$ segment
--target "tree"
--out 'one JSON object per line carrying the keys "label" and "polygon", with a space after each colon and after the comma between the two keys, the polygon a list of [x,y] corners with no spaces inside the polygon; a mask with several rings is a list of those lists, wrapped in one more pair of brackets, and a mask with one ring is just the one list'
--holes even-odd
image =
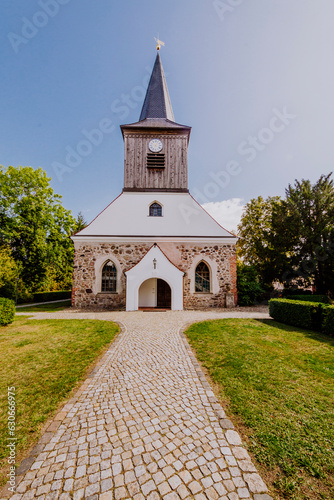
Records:
{"label": "tree", "polygon": [[261,284],[268,284],[274,281],[284,282],[286,286],[300,282],[302,286],[314,284],[319,294],[334,293],[334,184],[330,174],[322,176],[313,186],[309,180],[296,181],[286,189],[286,196],[283,201],[278,197],[270,197],[265,200],[261,197],[251,200],[246,206],[238,229],[240,238],[238,245],[238,254],[247,263],[253,266],[261,278]]}
{"label": "tree", "polygon": [[51,180],[41,168],[35,170],[31,167],[21,167],[15,168],[11,166],[7,168],[0,167],[0,224],[1,230],[0,237],[1,243],[9,246],[16,262],[21,264],[22,268],[21,276],[25,284],[33,291],[43,289],[48,281],[48,275],[53,268],[57,280],[64,280],[70,282],[72,272],[73,246],[69,238],[77,226],[77,222],[70,212],[63,207],[60,201],[62,197],[54,193],[49,184]]}
{"label": "tree", "polygon": [[238,305],[244,306],[248,306],[253,304],[260,299],[264,295],[264,291],[260,284],[258,275],[254,266],[252,266],[239,262],[237,265],[237,279],[238,301]]}
{"label": "tree", "polygon": [[285,238],[289,237],[289,244],[288,265],[283,274],[283,280],[287,283],[299,278],[315,286],[318,293],[323,294],[334,291],[334,184],[331,172],[328,176],[322,175],[313,186],[309,180],[295,181],[294,186],[290,185],[286,190],[286,198],[282,203],[279,210],[273,215],[273,227],[275,235],[285,233]]}
{"label": "tree", "polygon": [[75,231],[76,232],[78,232],[85,228],[87,225],[87,223],[84,217],[82,212],[81,211],[78,213],[76,226]]}
{"label": "tree", "polygon": [[10,248],[8,246],[4,246],[0,248],[0,288],[1,288],[14,281],[18,276],[18,267],[13,257],[12,256]]}
{"label": "tree", "polygon": [[281,198],[277,196],[275,197],[269,197],[265,200],[260,196],[250,201],[245,207],[238,229],[238,235],[240,238],[238,242],[238,254],[246,264],[253,266],[264,284],[271,284],[276,278],[276,264],[272,265],[278,259],[277,252],[277,248],[274,248],[272,242],[272,234],[273,230],[272,223],[272,217],[273,211],[279,207],[281,203]]}

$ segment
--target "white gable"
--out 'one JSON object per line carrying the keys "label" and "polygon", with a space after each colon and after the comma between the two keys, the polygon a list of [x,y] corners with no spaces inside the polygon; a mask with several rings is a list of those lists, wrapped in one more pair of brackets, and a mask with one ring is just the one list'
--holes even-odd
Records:
{"label": "white gable", "polygon": [[130,270],[125,272],[127,279],[126,306],[127,311],[138,310],[138,294],[140,286],[146,281],[153,278],[158,278],[167,282],[171,289],[171,310],[183,310],[183,279],[184,273],[171,263],[158,246],[154,245],[140,261]]}
{"label": "white gable", "polygon": [[[75,241],[85,236],[90,237],[96,236],[109,237],[190,237],[201,238],[210,237],[235,239],[235,237],[221,226],[193,199],[189,193],[147,192],[124,192],[119,196],[85,228],[74,236]],[[154,202],[158,202],[162,207],[162,217],[149,217],[149,206]]]}

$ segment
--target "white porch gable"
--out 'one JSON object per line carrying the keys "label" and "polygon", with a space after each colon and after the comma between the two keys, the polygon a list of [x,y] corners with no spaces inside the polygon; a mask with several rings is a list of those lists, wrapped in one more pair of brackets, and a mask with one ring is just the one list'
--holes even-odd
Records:
{"label": "white porch gable", "polygon": [[126,311],[133,311],[138,310],[139,292],[140,286],[147,280],[154,278],[163,280],[168,283],[171,289],[171,310],[183,310],[183,279],[184,273],[171,263],[158,246],[154,245],[141,260],[141,261],[129,270],[125,272],[127,278],[126,291]]}

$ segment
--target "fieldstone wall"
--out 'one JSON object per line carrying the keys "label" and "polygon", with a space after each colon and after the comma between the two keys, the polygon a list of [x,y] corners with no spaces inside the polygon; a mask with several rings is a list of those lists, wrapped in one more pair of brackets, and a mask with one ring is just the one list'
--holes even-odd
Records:
{"label": "fieldstone wall", "polygon": [[[124,309],[126,304],[126,277],[124,273],[139,262],[151,247],[151,243],[114,244],[110,243],[84,243],[80,244],[76,242],[75,247],[72,298],[72,305],[79,308],[118,309]],[[185,272],[184,283],[184,309],[200,309],[214,307],[226,307],[226,294],[233,294],[236,303],[237,294],[236,285],[236,258],[235,245],[201,245],[170,243],[159,243],[161,249],[174,265]],[[104,256],[106,261],[109,259],[114,261],[118,268],[117,293],[110,293],[100,292],[100,276],[96,276],[96,261],[104,262]],[[194,269],[199,261],[203,259],[214,270],[211,277],[214,293],[194,293]]]}
{"label": "fieldstone wall", "polygon": [[[226,307],[226,294],[234,294],[234,306],[237,302],[236,269],[236,252],[235,245],[217,245],[211,246],[209,245],[201,246],[187,244],[178,246],[180,252],[182,268],[187,273],[184,279],[184,309],[202,309],[210,307]],[[214,276],[211,276],[211,281],[218,280],[218,291],[215,293],[191,293],[191,280],[194,280],[194,270],[188,272],[186,271],[194,267],[193,262],[196,257],[200,257],[210,265],[212,262],[216,262],[216,271]]]}

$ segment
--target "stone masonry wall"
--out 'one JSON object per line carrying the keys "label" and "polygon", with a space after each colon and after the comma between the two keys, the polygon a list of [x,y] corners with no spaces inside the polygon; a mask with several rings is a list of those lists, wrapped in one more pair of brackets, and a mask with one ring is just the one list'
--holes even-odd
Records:
{"label": "stone masonry wall", "polygon": [[[195,245],[185,244],[178,247],[180,251],[182,264],[181,268],[187,273],[184,279],[184,309],[202,309],[210,307],[225,307],[226,303],[226,294],[230,293],[234,295],[236,304],[237,291],[236,286],[236,253],[234,245]],[[215,276],[211,276],[212,281],[216,278],[218,281],[219,289],[217,293],[191,293],[190,284],[194,274],[194,268],[189,274],[187,270],[193,268],[192,263],[196,257],[200,257],[210,265],[211,261],[216,261],[217,269]]]}
{"label": "stone masonry wall", "polygon": [[[132,243],[126,244],[98,243],[83,243],[75,246],[72,298],[72,305],[79,308],[118,309],[124,309],[126,302],[126,278],[124,273],[139,262],[151,247],[152,243]],[[161,249],[173,264],[185,272],[184,283],[184,309],[200,309],[214,307],[225,307],[226,301],[226,294],[233,294],[236,302],[237,291],[236,286],[236,260],[235,245],[206,245],[182,244],[168,242],[158,244]],[[120,270],[117,293],[102,293],[97,289],[97,285],[100,281],[99,277],[95,275],[96,259],[103,260],[104,255],[106,259],[117,261]],[[192,293],[191,288],[191,282],[194,278],[194,269],[201,258],[211,267],[215,267],[216,271],[212,273],[212,283],[216,280],[215,293]],[[192,282],[192,289],[194,289],[194,282]]]}

